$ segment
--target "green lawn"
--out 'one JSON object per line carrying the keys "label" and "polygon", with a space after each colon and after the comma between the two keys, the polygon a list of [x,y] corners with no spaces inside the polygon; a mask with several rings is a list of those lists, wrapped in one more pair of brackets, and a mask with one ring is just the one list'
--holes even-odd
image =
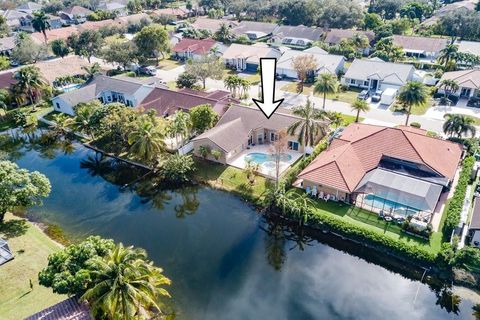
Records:
{"label": "green lawn", "polygon": [[[49,254],[59,250],[61,247],[50,239],[36,227],[25,220],[14,217],[10,214],[7,214],[6,223],[0,226],[0,236],[7,239],[9,245],[15,256],[15,259],[0,267],[0,281],[2,289],[0,292],[0,318],[6,320],[22,319],[67,298],[66,296],[54,294],[50,288],[41,287],[38,283],[38,272],[42,270],[47,264],[47,257]],[[33,281],[33,290],[30,291],[29,280]]]}
{"label": "green lawn", "polygon": [[[7,111],[7,115],[4,117],[8,119],[8,115],[12,113],[16,110],[20,110],[24,112],[28,112],[28,116],[32,115],[36,117],[43,115],[45,115],[53,111],[52,107],[43,108],[39,108],[34,112],[32,112],[32,107],[30,106],[26,106],[28,107],[23,107],[14,109]],[[0,132],[8,130],[16,127],[16,124],[11,120],[7,120],[9,121],[0,121]]]}
{"label": "green lawn", "polygon": [[[358,94],[360,90],[349,89],[351,90],[343,91],[333,94],[327,94],[326,98],[335,101],[340,101],[352,104],[352,103],[356,101]],[[281,86],[281,90],[294,93],[297,93],[297,82],[292,82],[282,87]],[[304,87],[303,94],[308,95],[312,94],[313,90],[313,84],[305,84]],[[323,98],[323,94],[319,94],[315,93],[314,95],[317,97]]]}
{"label": "green lawn", "polygon": [[[437,232],[432,235],[429,242],[420,238],[403,233],[400,226],[394,222],[387,222],[383,219],[379,219],[376,214],[359,208],[342,203],[333,202],[331,201],[327,202],[320,200],[313,200],[314,204],[314,213],[333,214],[354,225],[386,235],[394,239],[413,245],[418,246],[433,253],[439,253],[441,246],[442,236],[442,232]],[[303,193],[304,191],[300,189],[293,189],[288,192],[295,193]]]}
{"label": "green lawn", "polygon": [[259,83],[260,83],[261,79],[261,75],[259,73],[255,73],[255,74],[250,75],[245,78],[247,80],[252,84],[250,85],[255,85]]}
{"label": "green lawn", "polygon": [[197,169],[194,176],[197,181],[207,184],[213,187],[236,193],[247,199],[258,203],[263,199],[266,193],[266,190],[270,182],[266,179],[260,176],[256,177],[255,182],[252,187],[249,183],[245,173],[241,170],[227,165],[223,165],[197,158],[195,158],[196,166]]}
{"label": "green lawn", "polygon": [[171,59],[162,59],[164,60],[160,60],[158,66],[160,69],[168,71],[176,68],[182,65],[179,61]]}

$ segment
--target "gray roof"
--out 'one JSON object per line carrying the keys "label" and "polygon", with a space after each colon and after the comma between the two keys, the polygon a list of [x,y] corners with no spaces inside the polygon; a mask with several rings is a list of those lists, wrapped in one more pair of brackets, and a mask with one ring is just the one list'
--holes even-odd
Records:
{"label": "gray roof", "polygon": [[361,80],[372,78],[393,84],[400,85],[400,86],[411,80],[414,74],[415,69],[412,65],[379,61],[377,60],[373,60],[355,59],[343,77],[347,78]]}
{"label": "gray roof", "polygon": [[15,37],[13,36],[9,37],[0,38],[0,52],[3,51],[13,50],[15,47]]}
{"label": "gray roof", "polygon": [[386,170],[377,168],[366,173],[356,188],[354,192],[362,192],[372,194],[381,198],[401,204],[415,209],[433,212],[435,208],[443,188],[442,186],[425,181],[416,178]]}
{"label": "gray roof", "polygon": [[317,65],[317,69],[314,71],[327,71],[331,73],[336,73],[337,68],[343,63],[345,57],[337,55],[322,54],[306,51],[288,50],[279,58],[277,64],[277,68],[287,69],[292,70],[294,69],[293,64],[293,59],[299,56],[311,55],[315,58]]}
{"label": "gray roof", "polygon": [[474,203],[471,220],[470,227],[470,229],[480,229],[480,197],[475,197],[474,199]]}
{"label": "gray roof", "polygon": [[78,296],[74,296],[45,309],[26,318],[25,320],[92,320],[95,319],[91,316],[90,311],[87,305],[83,303],[78,303]]}
{"label": "gray roof", "polygon": [[401,47],[406,50],[422,51],[429,52],[433,52],[438,53],[447,46],[449,40],[445,38],[435,38],[416,36],[393,35],[392,40],[394,44]]}
{"label": "gray roof", "polygon": [[197,137],[193,140],[209,139],[221,148],[226,152],[233,150],[248,138],[248,134],[253,130],[258,128],[262,128],[274,130],[280,130],[285,129],[300,119],[296,116],[280,113],[278,109],[268,120],[259,109],[236,105],[232,105],[225,113],[218,122],[215,127]]}
{"label": "gray roof", "polygon": [[0,266],[9,261],[13,259],[14,257],[9,247],[7,242],[4,239],[0,238]]}
{"label": "gray roof", "polygon": [[34,2],[27,2],[17,7],[17,10],[37,11],[41,10],[42,9],[42,5],[39,4]]}
{"label": "gray roof", "polygon": [[458,46],[458,51],[462,53],[466,53],[473,54],[479,56],[480,56],[480,42],[461,40],[463,41],[457,41],[456,43]]}
{"label": "gray roof", "polygon": [[342,39],[349,39],[356,35],[357,34],[366,36],[370,42],[373,41],[373,40],[375,36],[374,32],[370,31],[353,30],[349,29],[332,29],[327,32],[324,42],[330,44],[338,44],[340,43]]}
{"label": "gray roof", "polygon": [[243,34],[247,32],[258,32],[262,33],[266,35],[272,34],[275,29],[278,25],[271,23],[258,22],[252,21],[243,21],[239,23],[239,25],[233,28],[232,32],[236,34]]}
{"label": "gray roof", "polygon": [[319,28],[308,27],[300,25],[301,26],[278,26],[273,32],[273,36],[283,38],[296,38],[307,39],[313,41],[319,41],[323,33],[323,29]]}

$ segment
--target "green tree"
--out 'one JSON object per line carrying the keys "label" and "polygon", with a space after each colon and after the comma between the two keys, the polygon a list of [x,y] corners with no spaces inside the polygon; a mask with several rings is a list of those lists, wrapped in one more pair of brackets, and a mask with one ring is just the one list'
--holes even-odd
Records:
{"label": "green tree", "polygon": [[97,62],[96,62],[89,66],[82,66],[82,70],[84,70],[87,76],[88,80],[94,79],[93,78],[94,76],[100,74],[102,69],[101,68],[100,64]]}
{"label": "green tree", "polygon": [[227,76],[224,80],[224,85],[231,93],[233,97],[236,97],[237,95],[237,90],[240,88],[241,84],[241,77],[236,74],[235,74]]}
{"label": "green tree", "polygon": [[445,121],[443,125],[443,129],[444,133],[451,136],[456,135],[458,139],[470,133],[471,137],[475,137],[476,132],[475,123],[475,119],[466,115],[460,114],[444,114]]}
{"label": "green tree", "polygon": [[323,0],[321,4],[322,8],[318,17],[317,23],[321,26],[328,26],[334,28],[338,28],[347,29],[352,28],[361,24],[363,16],[363,10],[360,5],[356,3],[349,0]]}
{"label": "green tree", "polygon": [[0,56],[0,71],[5,70],[10,68],[10,61],[8,57],[4,56]]}
{"label": "green tree", "polygon": [[126,40],[121,39],[117,39],[104,48],[101,53],[102,57],[109,63],[116,63],[122,66],[124,70],[132,63],[136,61],[136,58],[138,54],[136,46],[133,42]]}
{"label": "green tree", "polygon": [[51,42],[51,47],[52,51],[56,57],[57,56],[63,58],[69,54],[70,50],[70,49],[66,41],[62,39],[56,39]]}
{"label": "green tree", "polygon": [[195,164],[191,156],[192,155],[186,155],[174,154],[169,157],[165,162],[163,162],[160,169],[163,179],[175,185],[183,184],[189,182],[193,173],[195,169]]}
{"label": "green tree", "polygon": [[374,13],[367,13],[364,15],[363,26],[365,30],[374,30],[376,29],[383,24],[383,20],[382,19],[378,14]]}
{"label": "green tree", "polygon": [[104,41],[101,34],[95,30],[86,30],[78,34],[80,35],[75,34],[69,37],[67,41],[70,47],[74,50],[75,54],[84,57],[86,57],[89,63],[91,62],[91,57],[95,55],[99,54],[102,47]]}
{"label": "green tree", "polygon": [[155,57],[158,65],[158,59],[160,54],[164,58],[164,54],[170,51],[170,43],[167,31],[160,25],[156,24],[152,24],[152,25],[145,27],[139,32],[135,35],[134,42],[138,49],[139,54],[145,59]]}
{"label": "green tree", "polygon": [[185,72],[186,72],[198,78],[202,83],[204,90],[206,87],[206,79],[211,78],[217,80],[221,80],[223,76],[224,66],[223,62],[217,57],[213,55],[205,55],[197,59],[188,61],[185,67]]}
{"label": "green tree", "polygon": [[87,103],[81,103],[75,107],[75,117],[68,122],[68,125],[74,130],[89,135],[93,139],[95,139],[95,133],[96,129],[93,123],[93,117],[96,111],[100,109],[103,105],[97,100]]}
{"label": "green tree", "polygon": [[45,44],[47,44],[47,40],[48,42],[46,31],[51,29],[48,16],[42,11],[38,12],[33,13],[33,17],[31,21],[33,29],[38,32],[42,33],[44,37]]}
{"label": "green tree", "polygon": [[42,204],[42,199],[46,198],[50,194],[51,186],[48,178],[38,172],[29,172],[28,170],[19,168],[18,165],[9,161],[0,161],[0,222],[2,222],[7,211],[17,207],[28,207],[37,206]]}
{"label": "green tree", "polygon": [[186,72],[182,72],[178,77],[176,81],[176,84],[178,88],[194,88],[198,80],[196,76],[188,73]]}
{"label": "green tree", "polygon": [[452,71],[456,69],[456,65],[455,62],[458,56],[458,45],[454,44],[448,44],[446,47],[441,50],[437,60],[438,60],[438,63],[442,64],[445,68],[446,71]]}
{"label": "green tree", "polygon": [[313,88],[314,93],[323,93],[323,109],[325,109],[326,95],[329,94],[335,93],[337,92],[339,83],[335,75],[328,73],[322,73],[318,78],[314,85],[314,90]]}
{"label": "green tree", "polygon": [[325,122],[326,118],[326,113],[322,110],[315,109],[309,98],[304,106],[295,107],[293,110],[293,114],[301,118],[288,128],[287,132],[291,135],[296,135],[299,143],[304,146],[304,155],[306,154],[305,147],[310,146],[314,146],[327,132],[328,128]]}
{"label": "green tree", "polygon": [[164,149],[164,136],[160,128],[150,121],[146,119],[142,119],[136,124],[136,128],[128,135],[128,142],[131,147],[130,148],[129,153],[135,158],[151,163],[156,159]]}
{"label": "green tree", "polygon": [[401,17],[405,17],[411,19],[417,19],[421,21],[425,18],[429,18],[432,14],[433,12],[433,8],[429,4],[418,2],[410,2],[406,4],[400,9],[400,15]]}
{"label": "green tree", "polygon": [[93,280],[91,285],[81,298],[89,303],[95,316],[100,318],[105,316],[109,319],[129,319],[150,318],[154,315],[152,309],[162,313],[162,307],[158,302],[160,298],[171,297],[164,287],[172,282],[163,275],[163,269],[154,266],[147,258],[146,252],[141,249],[130,247],[125,247],[121,244],[117,244],[105,257],[93,257],[90,262],[93,266],[93,270],[89,272]]}
{"label": "green tree", "polygon": [[12,52],[11,59],[16,61],[22,64],[27,64],[36,62],[38,60],[42,60],[48,56],[48,51],[46,45],[40,45],[36,43],[32,40],[31,36],[25,33],[19,32],[17,35],[15,43],[15,47]]}
{"label": "green tree", "polygon": [[457,82],[453,79],[446,79],[441,81],[439,87],[444,89],[444,99],[447,100],[450,95],[458,90],[459,90],[459,86]]}
{"label": "green tree", "polygon": [[6,36],[10,33],[10,29],[8,25],[6,17],[0,16],[0,38]]}
{"label": "green tree", "polygon": [[85,240],[77,244],[73,244],[60,251],[51,254],[48,258],[48,266],[39,273],[39,283],[46,287],[52,288],[54,293],[73,295],[80,295],[84,293],[91,284],[92,278],[90,274],[91,266],[90,261],[96,257],[105,257],[115,246],[113,240],[109,239],[103,239],[97,236],[90,236]]}
{"label": "green tree", "polygon": [[192,108],[189,112],[192,125],[192,129],[198,134],[200,134],[214,126],[218,120],[218,115],[208,103],[204,105],[200,105]]}
{"label": "green tree", "polygon": [[387,37],[389,38],[384,38],[378,41],[375,45],[375,51],[372,57],[377,57],[385,61],[391,62],[395,62],[403,60],[405,56],[404,52],[402,48],[393,44],[393,41],[391,37]]}
{"label": "green tree", "polygon": [[41,95],[42,91],[46,86],[46,82],[42,78],[40,74],[40,70],[35,66],[28,66],[20,69],[15,72],[14,77],[17,82],[13,87],[13,91],[17,94],[19,94],[27,97],[30,103],[31,104],[35,104],[38,100]]}
{"label": "green tree", "polygon": [[361,112],[367,112],[371,109],[370,108],[367,102],[364,100],[357,99],[352,105],[351,107],[352,111],[355,111],[356,113],[356,117],[355,122],[358,122],[359,120],[360,111]]}
{"label": "green tree", "polygon": [[215,32],[214,36],[215,40],[228,44],[232,42],[235,37],[230,28],[226,23],[222,23],[220,26],[220,28]]}
{"label": "green tree", "polygon": [[416,81],[411,81],[401,88],[400,92],[398,96],[398,101],[407,107],[407,114],[405,124],[405,126],[408,126],[409,119],[411,112],[412,107],[425,105],[427,103],[429,95],[427,90],[424,84],[420,82]]}

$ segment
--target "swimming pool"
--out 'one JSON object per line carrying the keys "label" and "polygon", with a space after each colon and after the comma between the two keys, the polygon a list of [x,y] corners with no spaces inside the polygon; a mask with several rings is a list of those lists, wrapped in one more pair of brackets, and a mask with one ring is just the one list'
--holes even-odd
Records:
{"label": "swimming pool", "polygon": [[405,216],[416,214],[418,210],[396,202],[376,196],[372,194],[367,194],[363,200],[363,204],[369,206],[379,209],[383,210],[387,213],[392,213],[399,214]]}
{"label": "swimming pool", "polygon": [[74,83],[76,84],[70,84],[60,88],[63,92],[69,92],[77,89],[81,87],[83,85],[79,83]]}
{"label": "swimming pool", "polygon": [[[269,162],[274,162],[274,156],[268,154],[256,152],[254,153],[250,153],[245,156],[245,160],[247,161],[251,161],[259,164],[263,164]],[[280,161],[285,162],[291,161],[292,160],[292,156],[288,154],[284,153],[283,153],[281,154],[280,155]]]}

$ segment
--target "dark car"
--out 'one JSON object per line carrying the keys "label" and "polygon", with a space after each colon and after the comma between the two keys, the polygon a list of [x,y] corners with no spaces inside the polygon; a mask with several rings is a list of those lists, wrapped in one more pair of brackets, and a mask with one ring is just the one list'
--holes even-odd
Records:
{"label": "dark car", "polygon": [[383,93],[383,91],[379,90],[377,90],[372,96],[371,101],[374,102],[379,102],[381,99],[381,97]]}
{"label": "dark car", "polygon": [[155,67],[151,66],[140,66],[138,69],[138,73],[141,74],[145,75],[154,76],[156,75],[156,71],[157,71]]}
{"label": "dark car", "polygon": [[363,100],[365,100],[369,98],[370,94],[371,93],[367,90],[363,90],[357,95],[358,99]]}

